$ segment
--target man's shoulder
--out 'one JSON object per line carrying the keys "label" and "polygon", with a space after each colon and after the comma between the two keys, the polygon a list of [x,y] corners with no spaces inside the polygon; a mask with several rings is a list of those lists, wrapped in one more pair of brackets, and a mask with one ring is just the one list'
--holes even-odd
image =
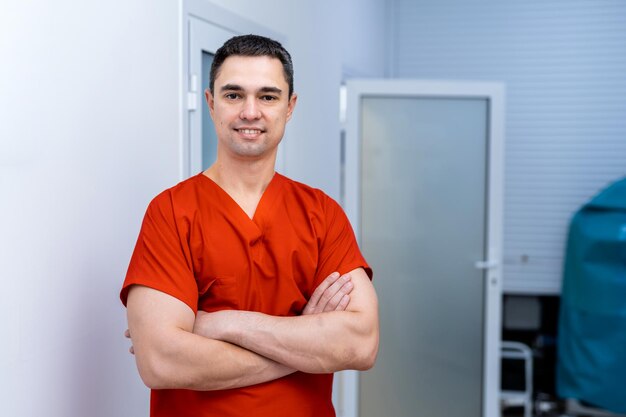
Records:
{"label": "man's shoulder", "polygon": [[307,202],[315,202],[324,205],[335,201],[322,190],[292,179],[277,173],[283,181],[284,187],[287,192],[286,194],[294,198],[308,200]]}
{"label": "man's shoulder", "polygon": [[340,205],[331,197],[322,190],[292,179],[286,177],[281,174],[285,198],[290,206],[300,206],[308,212],[317,212],[324,215],[333,214],[338,210],[342,210]]}
{"label": "man's shoulder", "polygon": [[202,173],[200,173],[181,181],[178,183],[162,191],[153,198],[150,205],[161,205],[165,204],[175,206],[193,206],[198,198],[198,191],[202,186]]}

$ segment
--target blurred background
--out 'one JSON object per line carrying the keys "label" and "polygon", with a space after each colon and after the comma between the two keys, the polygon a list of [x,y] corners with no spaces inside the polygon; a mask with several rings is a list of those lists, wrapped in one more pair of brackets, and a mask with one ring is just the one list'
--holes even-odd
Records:
{"label": "blurred background", "polygon": [[[298,104],[282,145],[276,170],[320,189],[344,204],[376,273],[375,284],[381,296],[382,342],[378,365],[366,375],[344,374],[337,376],[335,398],[339,416],[493,416],[506,413],[564,414],[556,386],[558,326],[569,228],[573,215],[599,192],[626,175],[626,3],[620,0],[567,0],[508,2],[489,0],[340,0],[300,1],[206,0],[0,1],[0,416],[135,416],[148,414],[149,391],[141,383],[123,335],[127,320],[118,296],[146,206],[155,194],[200,171],[212,159],[210,123],[201,99],[212,54],[231,35],[254,32],[278,38],[293,55]],[[583,395],[579,405],[626,413],[624,402],[604,402]],[[626,252],[616,252],[618,278],[626,278]],[[623,365],[626,351],[608,344],[613,360]],[[626,318],[626,309],[618,302],[605,316]],[[431,116],[443,97],[460,101]],[[424,121],[409,113],[396,121],[381,114],[402,115],[404,108],[424,116]],[[626,295],[625,279],[606,293]],[[589,372],[604,372],[595,361],[582,372],[590,382]],[[478,118],[470,119],[463,107],[473,100],[481,101],[468,111]],[[408,235],[403,241],[384,240],[402,232]],[[626,232],[609,238],[626,243]],[[455,268],[453,273],[437,268],[449,263]],[[395,244],[405,252],[384,253]],[[391,286],[400,284],[405,291],[393,293]],[[366,101],[373,96],[396,101]],[[401,91],[411,91],[414,104]],[[459,242],[468,237],[467,252]],[[469,278],[475,286],[459,286]],[[431,141],[420,142],[419,131]],[[512,393],[509,404],[502,392]]]}

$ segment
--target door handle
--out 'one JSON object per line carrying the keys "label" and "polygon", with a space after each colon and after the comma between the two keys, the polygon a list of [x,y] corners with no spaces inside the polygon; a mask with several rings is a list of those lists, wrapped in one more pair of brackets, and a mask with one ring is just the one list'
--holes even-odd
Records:
{"label": "door handle", "polygon": [[475,268],[480,269],[492,269],[498,266],[499,265],[498,261],[494,260],[487,260],[483,261],[479,261],[475,262]]}

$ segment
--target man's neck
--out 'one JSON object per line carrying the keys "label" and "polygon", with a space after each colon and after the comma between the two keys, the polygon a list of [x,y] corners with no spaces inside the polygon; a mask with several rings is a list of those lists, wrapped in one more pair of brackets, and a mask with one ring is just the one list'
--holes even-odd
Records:
{"label": "man's neck", "polygon": [[242,206],[247,206],[249,211],[251,205],[255,207],[267,187],[271,181],[275,173],[274,168],[275,158],[266,159],[254,161],[246,160],[232,160],[234,159],[220,160],[218,155],[218,160],[208,169],[204,173],[217,184]]}

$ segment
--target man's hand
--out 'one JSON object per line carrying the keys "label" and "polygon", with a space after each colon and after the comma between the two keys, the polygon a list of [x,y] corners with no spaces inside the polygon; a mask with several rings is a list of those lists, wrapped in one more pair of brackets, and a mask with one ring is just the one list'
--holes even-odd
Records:
{"label": "man's hand", "polygon": [[344,311],[350,302],[350,297],[349,295],[353,288],[350,274],[348,273],[342,276],[337,272],[333,272],[317,287],[303,310],[302,315],[316,314],[331,311]]}

